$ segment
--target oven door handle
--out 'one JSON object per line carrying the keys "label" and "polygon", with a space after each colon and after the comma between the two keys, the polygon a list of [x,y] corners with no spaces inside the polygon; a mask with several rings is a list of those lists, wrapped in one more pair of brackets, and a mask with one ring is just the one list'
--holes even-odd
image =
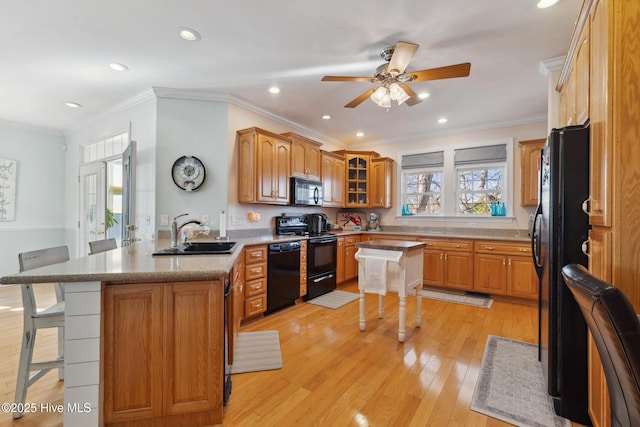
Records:
{"label": "oven door handle", "polygon": [[317,244],[322,244],[333,243],[337,242],[337,239],[335,238],[326,238],[322,239],[314,239],[310,240],[310,243]]}
{"label": "oven door handle", "polygon": [[316,283],[333,278],[335,276],[332,274],[328,274],[312,280],[314,281],[312,282]]}

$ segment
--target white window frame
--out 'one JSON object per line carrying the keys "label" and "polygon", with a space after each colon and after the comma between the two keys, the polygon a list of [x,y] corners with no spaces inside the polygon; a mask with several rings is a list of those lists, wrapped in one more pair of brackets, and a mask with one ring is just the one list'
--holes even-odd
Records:
{"label": "white window frame", "polygon": [[[402,157],[408,155],[440,151],[444,151],[444,164],[442,168],[437,167],[432,169],[443,169],[442,207],[441,214],[419,214],[407,216],[402,216],[402,205],[404,198],[404,173],[411,170],[403,170],[401,166],[397,168],[396,176],[399,187],[396,192],[396,215],[397,219],[420,220],[434,220],[439,221],[445,219],[449,220],[498,222],[502,220],[512,221],[514,217],[514,187],[513,183],[514,175],[514,138],[503,138],[493,140],[455,144],[444,146],[431,146],[412,151],[398,152],[397,159],[398,165],[402,165]],[[457,213],[457,168],[482,167],[485,163],[475,165],[461,165],[457,167],[454,163],[454,154],[456,149],[470,148],[494,145],[506,144],[506,161],[487,163],[493,165],[504,164],[503,189],[503,200],[506,210],[506,216],[499,216],[464,214]]]}

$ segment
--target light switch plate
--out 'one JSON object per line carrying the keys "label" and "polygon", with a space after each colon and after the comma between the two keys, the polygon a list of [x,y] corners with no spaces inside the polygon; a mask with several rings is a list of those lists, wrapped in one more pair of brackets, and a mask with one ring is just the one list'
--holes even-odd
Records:
{"label": "light switch plate", "polygon": [[160,217],[160,225],[169,225],[169,221],[168,214],[161,214]]}

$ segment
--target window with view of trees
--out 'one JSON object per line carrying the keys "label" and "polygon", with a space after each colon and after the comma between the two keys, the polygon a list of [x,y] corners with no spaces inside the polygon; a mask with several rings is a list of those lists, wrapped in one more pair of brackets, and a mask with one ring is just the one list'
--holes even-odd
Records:
{"label": "window with view of trees", "polygon": [[502,192],[503,184],[503,168],[494,166],[484,166],[486,167],[466,168],[457,169],[457,213],[462,214],[491,214],[491,204],[501,203],[503,200]]}
{"label": "window with view of trees", "polygon": [[442,202],[442,190],[443,170],[435,170],[433,171],[413,171],[408,173],[404,173],[405,190],[403,204],[407,206],[410,214],[440,214]]}
{"label": "window with view of trees", "polygon": [[507,144],[495,144],[453,149],[402,156],[401,196],[401,215],[432,216],[491,216],[492,205],[502,203],[509,204],[507,177],[511,175],[511,167],[507,159]]}

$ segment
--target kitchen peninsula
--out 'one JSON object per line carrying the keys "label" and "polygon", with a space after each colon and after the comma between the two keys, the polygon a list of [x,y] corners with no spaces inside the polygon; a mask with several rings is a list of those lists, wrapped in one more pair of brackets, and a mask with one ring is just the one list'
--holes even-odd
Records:
{"label": "kitchen peninsula", "polygon": [[236,259],[243,251],[240,243],[230,255],[153,257],[152,253],[159,248],[166,247],[168,242],[161,241],[157,243],[142,243],[0,278],[2,284],[44,283],[57,282],[65,283],[65,376],[64,395],[65,409],[74,404],[83,409],[88,402],[92,410],[84,412],[65,411],[64,426],[131,425],[130,421],[154,419],[153,425],[209,425],[222,423],[223,406],[224,344],[224,283]]}

